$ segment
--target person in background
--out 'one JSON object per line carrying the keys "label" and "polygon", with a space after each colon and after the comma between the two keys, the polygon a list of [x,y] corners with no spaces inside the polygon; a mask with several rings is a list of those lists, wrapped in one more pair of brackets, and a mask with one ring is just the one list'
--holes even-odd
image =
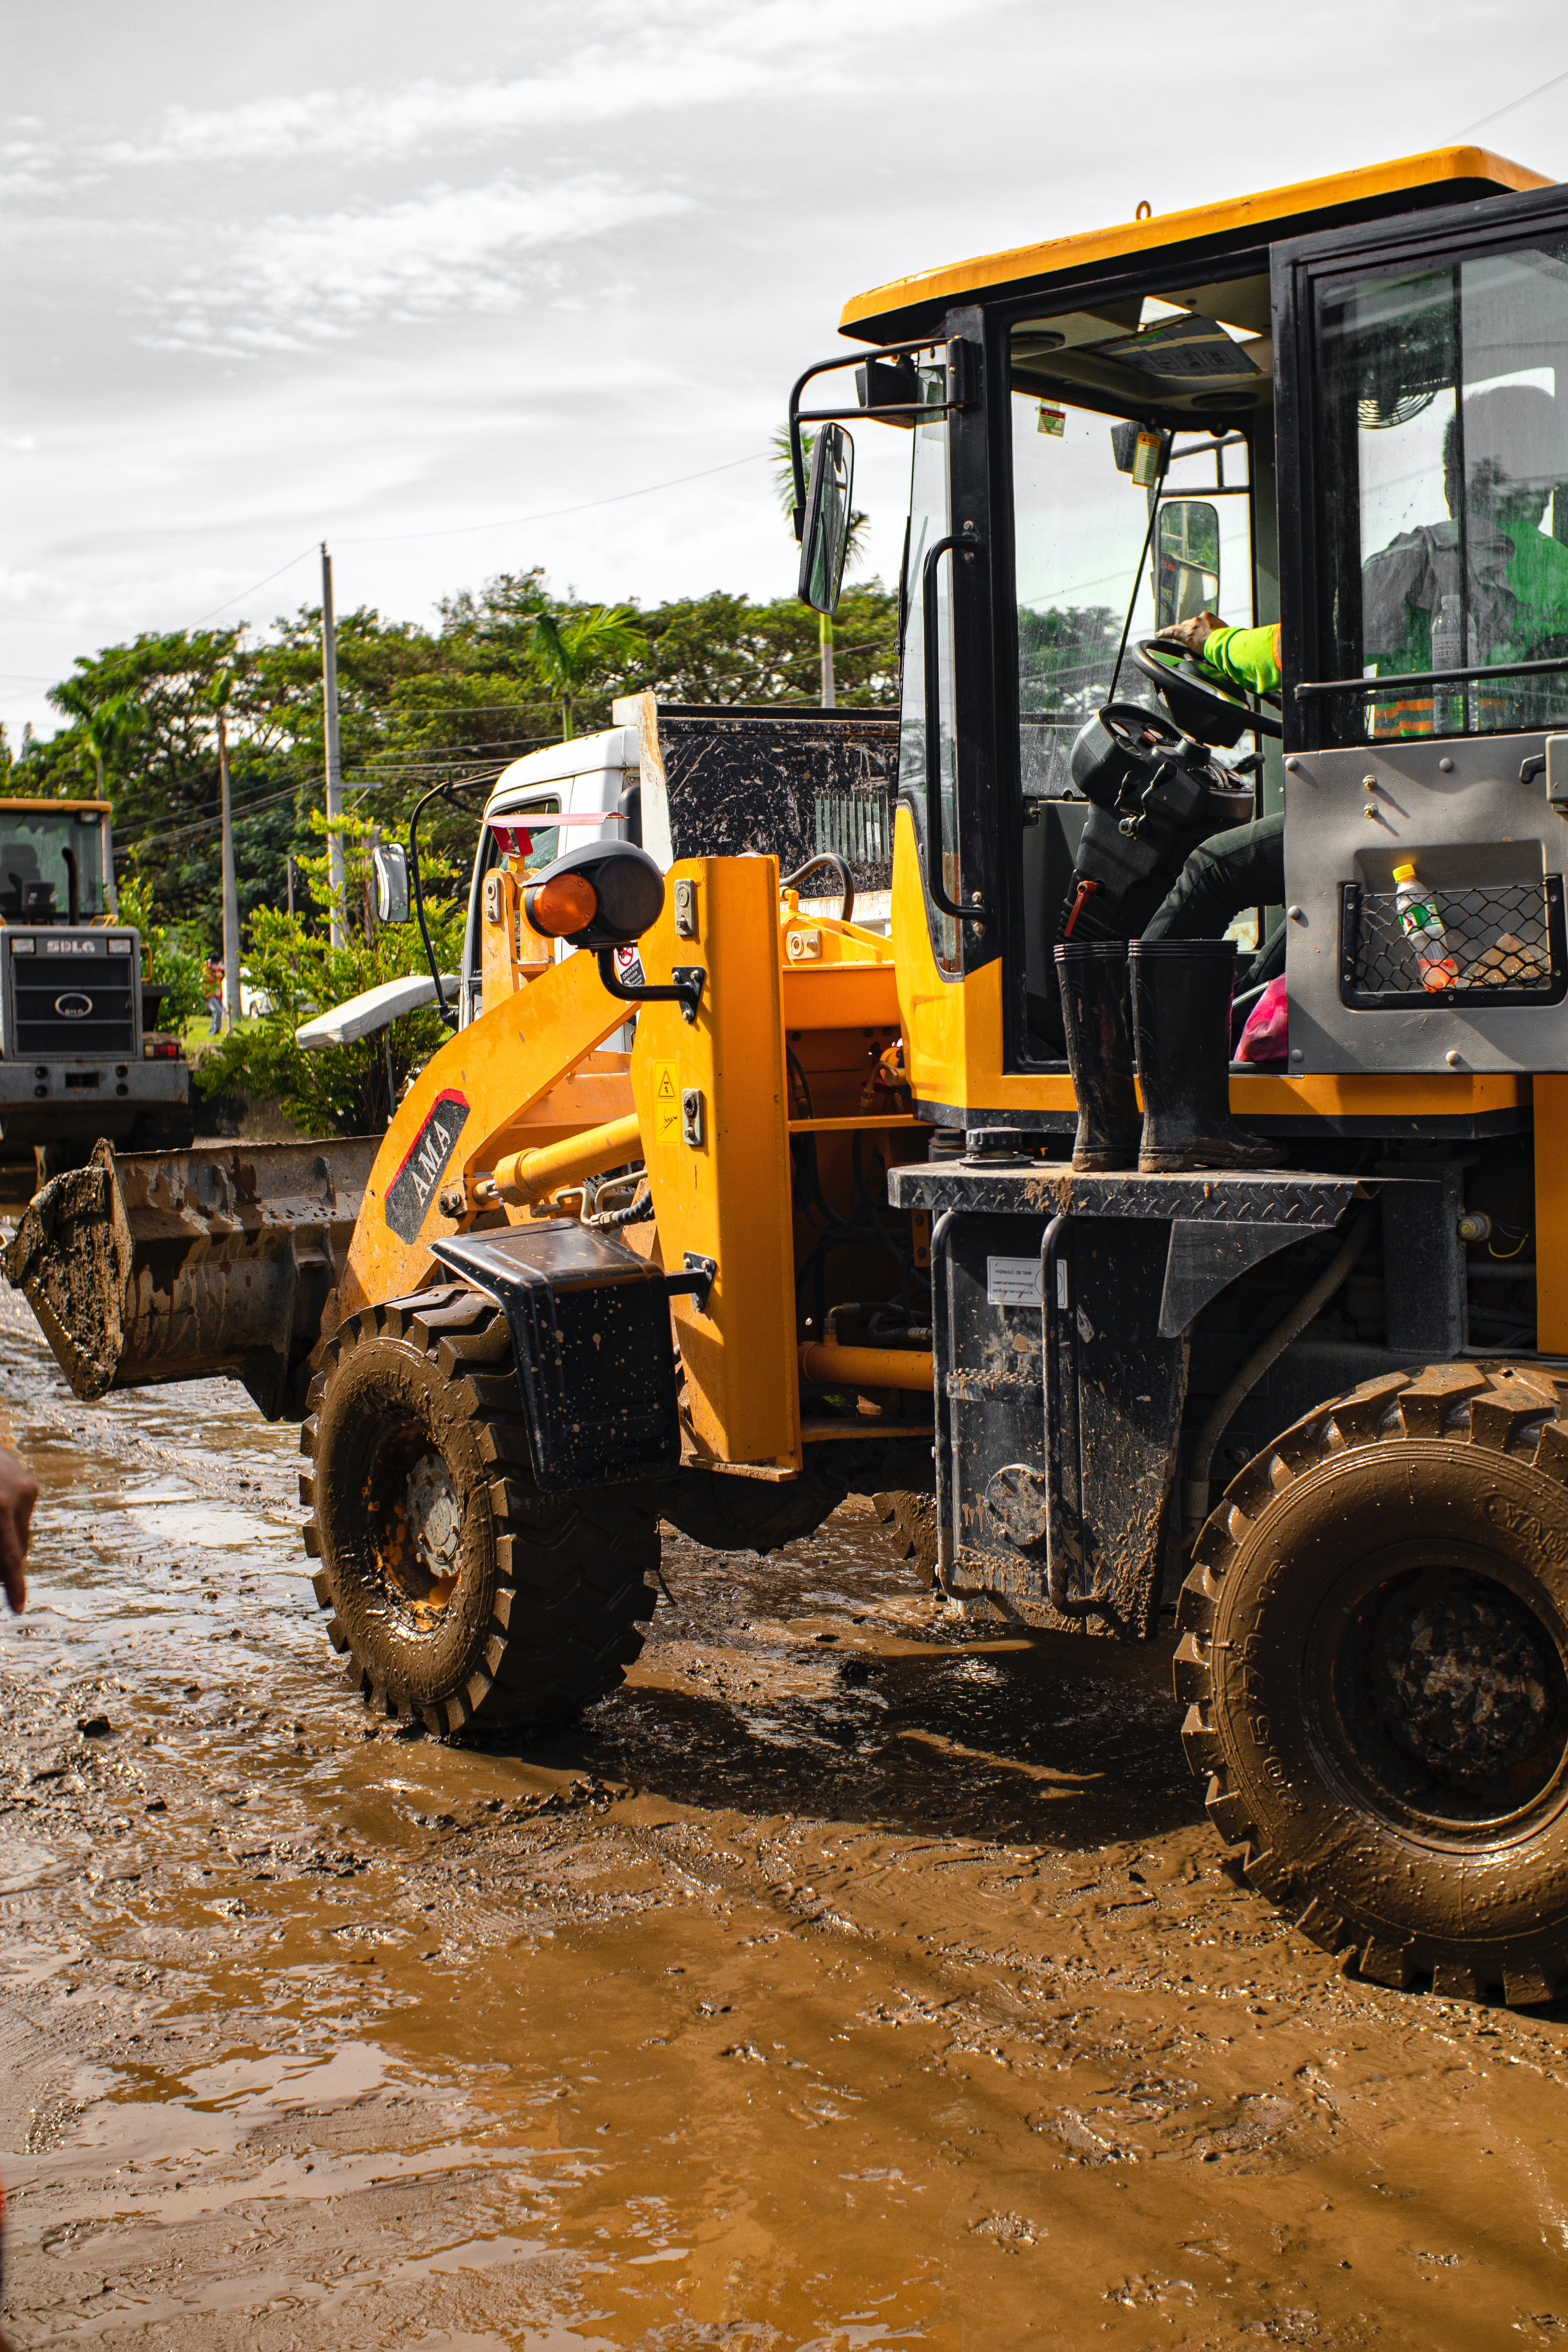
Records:
{"label": "person in background", "polygon": [[[11,1612],[19,1615],[25,1609],[26,1594],[25,1567],[32,1516],[38,1492],[35,1480],[16,1454],[0,1446],[0,1577]],[[4,2295],[4,2188],[0,2185],[0,2301]],[[16,2352],[13,2340],[0,2321],[0,2352]]]}
{"label": "person in background", "polygon": [[209,1018],[209,1036],[215,1038],[222,1034],[224,1024],[223,965],[208,962],[204,975],[206,991],[206,1007]]}
{"label": "person in background", "polygon": [[[1568,650],[1568,546],[1542,529],[1548,500],[1568,486],[1568,413],[1553,394],[1538,385],[1507,384],[1471,394],[1445,427],[1442,446],[1444,495],[1450,517],[1402,532],[1363,565],[1363,650],[1379,677],[1459,667],[1562,657]],[[1516,702],[1544,690],[1521,682],[1503,689]],[[1453,641],[1441,658],[1434,636],[1441,627]],[[1461,446],[1465,478],[1461,499]]]}

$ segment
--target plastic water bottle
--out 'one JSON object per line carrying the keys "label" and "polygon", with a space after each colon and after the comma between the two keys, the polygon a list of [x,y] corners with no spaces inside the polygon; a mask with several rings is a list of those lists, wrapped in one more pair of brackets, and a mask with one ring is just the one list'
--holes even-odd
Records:
{"label": "plastic water bottle", "polygon": [[[1431,628],[1431,667],[1436,671],[1458,669],[1464,666],[1464,626],[1459,594],[1452,593],[1442,596],[1439,612]],[[1433,732],[1441,736],[1463,730],[1464,694],[1437,692],[1434,697]]]}
{"label": "plastic water bottle", "polygon": [[1459,972],[1436,902],[1419,883],[1414,864],[1406,863],[1394,867],[1396,908],[1402,930],[1415,946],[1423,985],[1427,990],[1446,990],[1456,985]]}

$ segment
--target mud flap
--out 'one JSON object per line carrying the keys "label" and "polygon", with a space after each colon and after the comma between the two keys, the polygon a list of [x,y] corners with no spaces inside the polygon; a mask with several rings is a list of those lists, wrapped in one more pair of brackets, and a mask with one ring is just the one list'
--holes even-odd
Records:
{"label": "mud flap", "polygon": [[680,1441],[668,1297],[670,1286],[692,1287],[690,1276],[668,1277],[623,1244],[573,1221],[551,1220],[496,1232],[453,1236],[432,1244],[435,1257],[499,1303],[508,1318],[536,1485],[542,1494],[675,1475],[679,1468]]}

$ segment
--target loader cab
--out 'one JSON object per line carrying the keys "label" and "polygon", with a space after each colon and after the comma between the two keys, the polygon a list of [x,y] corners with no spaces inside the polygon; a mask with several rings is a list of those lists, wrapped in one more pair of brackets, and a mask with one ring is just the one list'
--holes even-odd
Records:
{"label": "loader cab", "polygon": [[[1555,335],[1568,208],[1536,173],[1463,147],[926,273],[852,300],[842,330],[875,352],[858,370],[861,416],[910,436],[910,494],[901,582],[902,672],[893,905],[917,1100],[938,1125],[1055,1128],[1070,1117],[1051,963],[1090,805],[1073,764],[1079,732],[1110,701],[1162,714],[1208,753],[1203,831],[1284,805],[1288,757],[1309,747],[1557,723],[1555,691],[1538,685],[1422,701],[1420,688],[1325,694],[1333,680],[1568,652],[1547,627],[1514,646],[1488,582],[1510,559],[1554,578],[1568,548],[1568,490],[1556,493],[1557,372],[1568,421],[1568,335]],[[1206,608],[1234,625],[1282,625],[1284,689],[1275,713],[1254,702],[1231,725],[1167,690],[1146,645],[1157,630]],[[1513,506],[1497,487],[1447,511],[1468,421],[1477,448],[1530,444]],[[791,405],[803,423],[848,419],[843,359],[805,374]],[[1248,909],[1236,928],[1244,951],[1288,928],[1282,908]],[[1436,572],[1468,564],[1464,595],[1433,593]],[[1337,936],[1325,953],[1338,987]]]}
{"label": "loader cab", "polygon": [[109,847],[109,803],[98,802],[68,803],[16,799],[0,803],[0,920],[8,925],[49,926],[100,922],[110,912],[111,864]]}

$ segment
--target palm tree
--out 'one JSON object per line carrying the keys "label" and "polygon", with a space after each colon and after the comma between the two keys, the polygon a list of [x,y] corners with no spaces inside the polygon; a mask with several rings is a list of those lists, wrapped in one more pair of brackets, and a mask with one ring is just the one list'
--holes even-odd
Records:
{"label": "palm tree", "polygon": [[98,798],[106,798],[106,763],[123,749],[141,714],[132,698],[122,693],[93,700],[81,678],[71,677],[48,689],[47,699],[73,722],[94,762]]}
{"label": "palm tree", "polygon": [[[796,504],[788,426],[778,428],[773,437],[774,479],[779,501],[787,522],[793,530]],[[836,697],[834,671],[834,623],[830,614],[818,614],[822,708],[835,708]],[[864,510],[851,509],[846,531],[846,571],[851,567],[862,553],[870,519]],[[803,465],[808,479],[816,443],[816,433],[803,426],[801,433]]]}
{"label": "palm tree", "polygon": [[568,615],[546,608],[531,619],[531,656],[534,668],[552,697],[561,702],[563,740],[573,739],[574,707],[578,698],[610,670],[620,668],[646,650],[647,641],[629,605],[596,606]]}

